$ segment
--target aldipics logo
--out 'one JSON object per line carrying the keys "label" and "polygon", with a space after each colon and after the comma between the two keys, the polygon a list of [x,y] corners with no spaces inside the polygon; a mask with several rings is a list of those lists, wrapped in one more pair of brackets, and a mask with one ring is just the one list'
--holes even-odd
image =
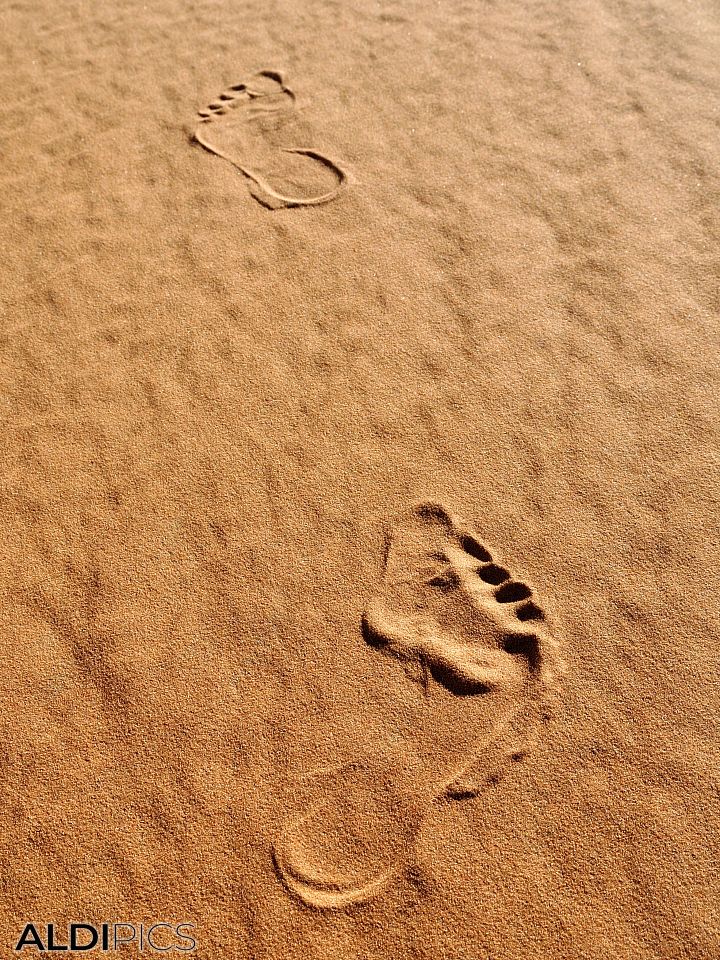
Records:
{"label": "aldipics logo", "polygon": [[86,923],[69,923],[65,934],[61,934],[53,923],[44,924],[26,923],[14,949],[17,952],[27,950],[42,952],[69,952],[99,950],[104,952],[117,950],[124,945],[134,946],[139,952],[149,951],[164,952],[174,951],[185,952],[193,951],[196,947],[196,941],[189,933],[195,925],[191,923],[173,923],[159,922],[148,925],[120,922],[116,923],[103,923],[99,926]]}

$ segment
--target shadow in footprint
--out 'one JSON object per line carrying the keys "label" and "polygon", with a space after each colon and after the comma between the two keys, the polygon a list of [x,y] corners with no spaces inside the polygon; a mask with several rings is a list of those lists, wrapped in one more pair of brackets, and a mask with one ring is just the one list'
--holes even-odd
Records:
{"label": "shadow in footprint", "polygon": [[[373,898],[411,865],[416,836],[431,805],[438,800],[475,796],[501,777],[508,764],[525,756],[535,742],[560,665],[557,647],[530,587],[494,561],[489,548],[439,504],[425,504],[416,507],[396,524],[387,547],[381,583],[362,614],[362,636],[371,647],[403,664],[408,675],[424,687],[428,716],[423,735],[429,740],[414,752],[399,746],[391,755],[371,751],[362,759],[338,769],[317,786],[322,796],[299,819],[287,824],[274,846],[274,867],[286,888],[305,903],[322,909],[338,909]],[[489,729],[468,748],[468,721],[456,723],[457,713],[447,713],[453,702],[466,713],[469,704],[492,693],[497,708]],[[433,690],[446,690],[451,702],[432,694]],[[434,735],[444,725],[445,735]]]}
{"label": "shadow in footprint", "polygon": [[294,94],[278,71],[264,70],[248,80],[227,88],[216,100],[199,112],[199,121],[193,137],[202,147],[232,164],[249,180],[252,195],[263,205],[271,209],[320,205],[335,199],[347,181],[347,175],[339,165],[319,151],[307,146],[283,146],[297,125]]}

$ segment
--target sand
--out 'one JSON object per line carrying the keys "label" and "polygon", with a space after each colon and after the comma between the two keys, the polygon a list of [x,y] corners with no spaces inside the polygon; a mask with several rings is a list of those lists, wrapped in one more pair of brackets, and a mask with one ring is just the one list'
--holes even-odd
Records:
{"label": "sand", "polygon": [[720,22],[714,0],[483,0],[100,2],[13,0],[0,9],[2,271],[0,464],[2,667],[0,945],[9,957],[27,922],[69,924],[192,922],[199,959],[706,960],[720,956],[718,857],[720,369],[718,345]]}

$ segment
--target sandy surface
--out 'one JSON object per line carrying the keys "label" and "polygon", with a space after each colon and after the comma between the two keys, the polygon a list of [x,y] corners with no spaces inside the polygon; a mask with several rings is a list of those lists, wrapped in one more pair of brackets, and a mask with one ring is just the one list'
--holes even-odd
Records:
{"label": "sandy surface", "polygon": [[[709,960],[720,955],[718,857],[720,365],[718,359],[720,19],[715,0],[493,0],[101,2],[13,0],[0,9],[2,267],[0,472],[2,665],[0,945],[7,956],[26,922],[185,921],[196,924],[197,958],[537,960]],[[324,205],[285,206],[276,196],[307,200],[333,194]]]}

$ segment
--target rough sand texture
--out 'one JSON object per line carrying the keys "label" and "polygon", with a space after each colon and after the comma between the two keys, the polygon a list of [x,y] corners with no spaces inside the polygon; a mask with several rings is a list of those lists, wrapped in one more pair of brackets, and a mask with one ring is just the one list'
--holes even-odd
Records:
{"label": "rough sand texture", "polygon": [[[197,924],[198,959],[715,960],[720,954],[718,860],[720,364],[719,346],[720,20],[716,0],[482,0],[103,2],[12,0],[0,8],[2,268],[0,494],[1,528],[0,949],[9,955],[24,921],[185,920]],[[292,112],[265,111],[229,128],[225,114],[212,119],[215,155],[195,141],[199,115],[222,92],[264,75],[262,109],[292,89]],[[477,570],[493,563],[530,590],[554,643],[511,638],[512,591],[502,602]],[[566,667],[529,753],[513,716],[558,640]],[[331,203],[281,208],[237,165],[252,170],[281,197],[312,198],[338,186],[333,170],[295,147],[329,158],[347,178]],[[396,533],[416,504],[443,504],[446,532]],[[471,790],[443,791],[448,777],[473,759]],[[341,893],[383,880],[346,904]],[[282,852],[291,840],[292,863],[283,880]],[[325,834],[311,818],[321,804]]]}

